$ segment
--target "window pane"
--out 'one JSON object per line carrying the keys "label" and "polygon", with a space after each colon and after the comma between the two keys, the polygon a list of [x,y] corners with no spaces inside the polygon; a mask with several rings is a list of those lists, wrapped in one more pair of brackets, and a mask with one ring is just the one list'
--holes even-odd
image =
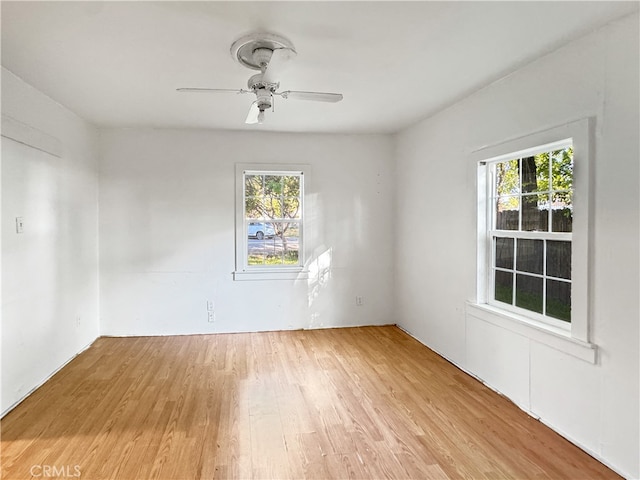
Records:
{"label": "window pane", "polygon": [[248,249],[247,256],[249,265],[299,265],[299,246],[300,222],[271,222],[265,223],[257,222],[253,222],[248,225]]}
{"label": "window pane", "polygon": [[510,197],[499,197],[496,202],[496,229],[501,230],[519,230],[519,220],[520,198],[516,196],[512,196]]}
{"label": "window pane", "polygon": [[300,202],[299,197],[283,197],[283,214],[284,214],[283,218],[295,218],[299,219],[301,216]]}
{"label": "window pane", "polygon": [[567,241],[547,241],[546,275],[548,276],[567,279],[571,279],[571,242]]}
{"label": "window pane", "polygon": [[570,322],[571,320],[571,284],[567,282],[563,282],[554,280],[547,280],[546,299],[546,315],[565,321]]}
{"label": "window pane", "polygon": [[541,278],[518,274],[516,277],[516,306],[538,313],[543,313],[543,279]]}
{"label": "window pane", "polygon": [[274,236],[266,241],[264,244],[265,260],[265,264],[270,265],[281,265],[284,263],[283,256],[284,251],[282,239],[278,236]]}
{"label": "window pane", "polygon": [[283,176],[283,195],[291,197],[298,197],[300,194],[300,176]]}
{"label": "window pane", "polygon": [[245,219],[257,219],[264,218],[264,213],[266,210],[263,201],[263,197],[246,197],[245,202]]}
{"label": "window pane", "polygon": [[551,188],[549,177],[550,173],[549,163],[550,161],[550,156],[549,152],[543,152],[535,155],[536,172],[537,190],[541,192],[548,192]]}
{"label": "window pane", "polygon": [[533,195],[526,195],[522,197],[522,231],[548,231],[549,213],[549,194],[535,194]]}
{"label": "window pane", "polygon": [[495,238],[495,266],[499,268],[513,269],[514,253],[514,239],[510,238]]}
{"label": "window pane", "polygon": [[245,196],[261,196],[263,193],[262,189],[263,179],[263,175],[245,175]]}
{"label": "window pane", "polygon": [[283,202],[281,196],[268,196],[265,200],[265,213],[268,218],[273,219],[279,219],[283,218]]}
{"label": "window pane", "polygon": [[543,240],[517,239],[517,254],[516,269],[519,271],[539,274],[543,274],[543,264],[544,244]]}
{"label": "window pane", "polygon": [[573,218],[572,205],[572,192],[557,192],[553,194],[552,217],[552,232],[572,232],[572,222]]}
{"label": "window pane", "polygon": [[300,222],[274,222],[274,226],[277,236],[295,237],[299,237],[300,226]]}
{"label": "window pane", "polygon": [[521,159],[521,189],[523,193],[549,191],[549,157],[548,153],[543,153],[532,157],[526,157]]}
{"label": "window pane", "polygon": [[264,178],[264,194],[270,197],[282,195],[282,176],[278,175],[265,175]]}
{"label": "window pane", "polygon": [[248,255],[248,265],[260,265],[264,264],[264,260],[265,260],[263,251],[262,251],[254,246],[250,245]]}
{"label": "window pane", "polygon": [[247,233],[249,238],[254,238],[258,240],[261,240],[265,238],[272,238],[276,233],[272,223],[264,222],[249,222],[247,226]]}
{"label": "window pane", "polygon": [[573,147],[569,147],[564,149],[551,152],[552,160],[552,182],[553,190],[569,190],[573,189]]}
{"label": "window pane", "polygon": [[495,273],[494,294],[495,300],[506,303],[512,304],[513,300],[513,273],[509,272],[497,271],[496,269]]}
{"label": "window pane", "polygon": [[519,167],[519,163],[518,159],[515,159],[504,162],[496,163],[496,192],[498,196],[516,194],[520,193]]}
{"label": "window pane", "polygon": [[284,232],[282,238],[283,242],[283,262],[287,265],[297,265],[299,262],[299,225],[297,224],[290,223]]}
{"label": "window pane", "polygon": [[296,250],[291,250],[287,252],[285,252],[284,257],[284,264],[287,265],[298,265],[299,263],[299,252],[296,248]]}

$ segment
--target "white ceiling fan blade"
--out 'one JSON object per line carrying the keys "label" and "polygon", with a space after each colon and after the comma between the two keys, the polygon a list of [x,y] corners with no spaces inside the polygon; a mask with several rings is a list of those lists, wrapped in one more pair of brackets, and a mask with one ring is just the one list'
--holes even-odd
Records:
{"label": "white ceiling fan blade", "polygon": [[316,101],[335,103],[340,101],[344,98],[342,94],[331,93],[317,92],[293,91],[284,91],[279,94],[284,98],[288,98],[301,100]]}
{"label": "white ceiling fan blade", "polygon": [[260,113],[260,111],[258,107],[257,101],[254,101],[251,105],[245,121],[246,124],[257,124],[258,122],[258,117]]}
{"label": "white ceiling fan blade", "polygon": [[293,59],[297,54],[294,49],[284,48],[274,49],[263,76],[263,81],[267,83],[278,83],[279,77],[284,70],[289,60]]}
{"label": "white ceiling fan blade", "polygon": [[249,93],[249,90],[239,89],[223,89],[201,88],[178,88],[176,89],[178,92],[197,93],[238,93],[236,94],[245,93]]}

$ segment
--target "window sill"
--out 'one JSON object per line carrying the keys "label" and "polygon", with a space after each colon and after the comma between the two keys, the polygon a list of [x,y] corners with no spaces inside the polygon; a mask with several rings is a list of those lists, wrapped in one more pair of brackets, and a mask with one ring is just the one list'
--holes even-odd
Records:
{"label": "window sill", "polygon": [[467,302],[467,315],[505,329],[575,357],[592,364],[597,364],[597,345],[579,340],[572,337],[570,332],[557,327],[536,322],[520,315],[485,304],[479,304]]}
{"label": "window sill", "polygon": [[271,269],[267,270],[239,271],[233,271],[233,277],[235,281],[245,281],[268,280],[305,280],[309,278],[309,274],[308,270],[275,270]]}

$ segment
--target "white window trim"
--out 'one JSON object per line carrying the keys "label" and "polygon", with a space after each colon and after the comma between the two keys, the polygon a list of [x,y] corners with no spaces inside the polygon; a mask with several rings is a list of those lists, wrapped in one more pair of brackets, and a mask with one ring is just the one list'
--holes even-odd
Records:
{"label": "white window trim", "polygon": [[466,314],[483,321],[504,329],[578,358],[595,365],[597,358],[597,346],[589,342],[585,342],[572,337],[569,331],[547,324],[533,320],[528,317],[486,304],[479,304],[467,302]]}
{"label": "white window trim", "polygon": [[307,247],[304,237],[304,225],[301,229],[299,258],[301,265],[291,266],[247,266],[247,237],[246,224],[244,217],[244,172],[253,171],[264,173],[284,174],[289,173],[299,173],[303,176],[302,191],[302,223],[305,224],[305,202],[308,189],[309,166],[300,164],[267,164],[253,163],[251,164],[236,164],[235,169],[236,182],[235,189],[236,196],[235,207],[235,270],[233,274],[234,280],[295,280],[308,278],[308,270],[305,265]]}
{"label": "white window trim", "polygon": [[[499,319],[500,325],[511,322],[518,332],[540,341],[546,337],[546,343],[569,353],[582,349],[584,354],[580,358],[595,362],[595,345],[590,343],[590,288],[591,282],[589,271],[593,230],[591,185],[592,181],[590,173],[593,160],[593,120],[587,118],[476,150],[471,155],[472,160],[478,164],[477,191],[477,289],[475,306]],[[490,227],[487,205],[489,182],[488,163],[524,156],[532,151],[540,151],[541,146],[556,144],[568,140],[572,141],[574,153],[574,190],[573,201],[574,207],[572,242],[572,323],[564,328],[537,320],[534,315],[524,315],[507,308],[499,308],[489,302],[489,289],[491,248],[487,233]],[[569,341],[570,347],[561,348],[566,342],[557,343],[558,337]]]}

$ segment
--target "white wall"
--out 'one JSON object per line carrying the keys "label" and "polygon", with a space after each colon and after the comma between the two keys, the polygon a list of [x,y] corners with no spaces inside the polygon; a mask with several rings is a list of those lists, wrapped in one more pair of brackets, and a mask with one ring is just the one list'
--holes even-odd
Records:
{"label": "white wall", "polygon": [[[393,308],[393,213],[394,209],[393,144],[390,136],[355,136],[138,129],[114,129],[101,132],[100,197],[100,263],[101,333],[107,335],[151,335],[274,330],[395,323]],[[312,169],[304,179],[310,201],[306,205],[306,239],[313,253],[308,262],[314,275],[308,280],[234,281],[235,163],[307,163]],[[215,302],[215,323],[207,323],[206,300]],[[364,296],[364,306],[356,306],[355,296]]]}
{"label": "white wall", "polygon": [[[60,146],[58,157],[2,136],[1,194],[2,200],[2,351],[1,412],[5,412],[98,336],[97,187],[97,135],[95,129],[75,115],[2,68],[2,114],[22,130],[47,140],[49,144]],[[15,217],[24,217],[24,233],[16,234]]]}
{"label": "white wall", "polygon": [[[397,175],[399,238],[419,239],[420,251],[414,248],[398,249],[397,300],[400,325],[420,340],[486,382],[627,477],[639,478],[639,277],[639,89],[638,14],[614,23],[542,58],[397,136]],[[483,147],[590,116],[596,118],[593,253],[589,259],[592,275],[592,341],[599,346],[599,363],[592,365],[524,337],[465,314],[465,303],[476,299],[476,166],[469,153]]]}
{"label": "white wall", "polygon": [[[393,140],[385,136],[307,135],[138,129],[114,129],[101,132],[99,186],[100,217],[97,221],[98,189],[94,128],[4,70],[2,72],[2,112],[59,140],[63,148],[62,159],[4,140],[2,154],[2,408],[3,412],[101,333],[108,335],[147,335],[247,331],[398,323],[425,343],[485,381],[625,475],[640,477],[638,430],[639,317],[638,136],[638,15],[610,25],[545,57],[397,136],[396,152]],[[599,362],[592,365],[465,314],[465,303],[475,297],[475,263],[476,167],[468,155],[479,148],[587,116],[596,117],[595,226],[591,269],[593,276],[592,339],[600,349]],[[313,264],[323,266],[309,280],[234,282],[234,164],[256,162],[309,164],[311,199],[307,207]],[[215,301],[216,323],[207,323],[206,300]],[[15,235],[15,216],[25,217],[26,233]],[[98,294],[97,225],[100,239],[100,285]],[[364,307],[355,306],[355,295],[364,296]]]}

